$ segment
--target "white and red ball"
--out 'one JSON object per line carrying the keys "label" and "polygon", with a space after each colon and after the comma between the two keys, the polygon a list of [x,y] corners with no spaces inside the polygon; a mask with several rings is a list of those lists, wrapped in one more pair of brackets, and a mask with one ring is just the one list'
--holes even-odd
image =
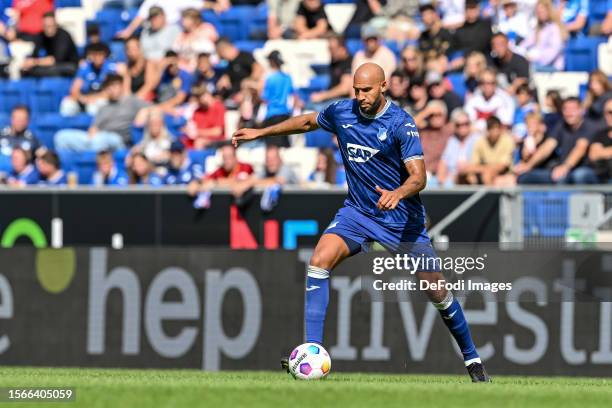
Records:
{"label": "white and red ball", "polygon": [[328,352],[321,345],[314,343],[306,343],[296,347],[290,355],[289,362],[289,369],[292,376],[297,379],[310,380],[323,378],[331,371],[331,359]]}

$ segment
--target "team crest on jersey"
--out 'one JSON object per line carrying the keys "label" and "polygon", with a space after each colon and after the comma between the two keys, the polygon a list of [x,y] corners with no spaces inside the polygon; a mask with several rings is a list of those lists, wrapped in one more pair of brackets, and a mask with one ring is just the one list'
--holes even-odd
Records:
{"label": "team crest on jersey", "polygon": [[385,141],[387,138],[387,129],[385,128],[380,128],[379,127],[377,136],[380,141]]}
{"label": "team crest on jersey", "polygon": [[379,152],[379,150],[364,146],[356,144],[351,143],[347,143],[347,147],[348,157],[349,161],[353,161],[359,163],[364,163],[371,159],[375,155]]}

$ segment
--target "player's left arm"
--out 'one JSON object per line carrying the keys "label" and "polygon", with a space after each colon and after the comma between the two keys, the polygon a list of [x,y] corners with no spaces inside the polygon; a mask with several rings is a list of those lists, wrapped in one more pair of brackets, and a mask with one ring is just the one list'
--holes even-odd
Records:
{"label": "player's left arm", "polygon": [[424,160],[420,158],[419,159],[409,160],[405,162],[406,169],[409,175],[403,184],[394,190],[390,191],[377,186],[376,189],[381,195],[377,204],[377,208],[383,210],[392,210],[396,208],[401,200],[417,194],[425,188],[427,179]]}

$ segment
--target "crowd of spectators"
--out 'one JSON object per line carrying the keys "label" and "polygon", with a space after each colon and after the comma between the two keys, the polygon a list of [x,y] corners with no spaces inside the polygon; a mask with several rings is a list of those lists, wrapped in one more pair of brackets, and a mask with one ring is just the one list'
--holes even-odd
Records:
{"label": "crowd of spectators", "polygon": [[[256,34],[265,39],[326,39],[330,55],[328,88],[304,95],[297,92],[293,78],[284,70],[285,58],[277,49],[267,54],[264,63],[257,62],[252,52],[241,50],[204,17],[206,10],[221,14],[234,4],[256,4],[260,1],[145,0],[124,2],[128,8],[140,4],[133,20],[114,37],[124,43],[125,63],[112,60],[110,46],[102,41],[98,26],[88,26],[86,47],[78,49],[69,32],[58,24],[51,0],[13,0],[13,15],[0,17],[0,65],[4,42],[32,41],[33,51],[20,66],[21,77],[72,77],[71,88],[58,109],[65,118],[87,113],[94,118],[88,130],[65,128],[54,134],[55,151],[39,143],[27,106],[13,106],[8,126],[0,130],[0,154],[10,157],[12,171],[0,177],[0,182],[13,186],[74,184],[69,172],[62,170],[61,154],[96,151],[96,171],[91,181],[95,185],[186,185],[200,208],[210,204],[210,189],[216,185],[231,188],[238,200],[257,187],[266,187],[266,201],[261,208],[275,205],[278,185],[306,183],[313,186],[346,184],[337,145],[321,148],[311,175],[303,181],[282,161],[279,148],[291,148],[291,138],[267,139],[264,171],[254,171],[250,164],[239,162],[234,148],[226,144],[226,111],[237,111],[238,126],[271,126],[301,111],[318,110],[339,99],[352,96],[352,73],[364,62],[375,62],[383,68],[387,79],[387,98],[413,115],[420,130],[430,187],[469,184],[497,185],[610,183],[612,170],[612,83],[602,71],[591,71],[583,99],[551,90],[543,101],[538,101],[532,73],[564,70],[564,49],[569,39],[592,34],[609,36],[612,32],[612,10],[597,26],[588,26],[588,0],[437,0],[356,0],[354,13],[343,33],[335,32],[321,0],[268,0],[267,32]],[[189,150],[219,149],[222,162],[218,169],[204,169],[204,163],[191,162]],[[363,45],[354,53],[349,52],[348,42],[359,38]],[[183,123],[179,128],[169,129],[168,117]],[[452,83],[448,76],[461,72],[461,84]]]}

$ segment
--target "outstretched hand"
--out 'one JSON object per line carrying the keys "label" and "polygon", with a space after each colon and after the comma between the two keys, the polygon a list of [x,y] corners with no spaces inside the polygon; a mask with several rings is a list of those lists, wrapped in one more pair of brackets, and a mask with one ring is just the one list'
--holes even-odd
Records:
{"label": "outstretched hand", "polygon": [[262,133],[260,129],[243,128],[236,131],[232,136],[231,142],[234,147],[238,147],[239,144],[249,141],[254,140],[262,136]]}
{"label": "outstretched hand", "polygon": [[401,194],[395,190],[391,191],[386,190],[376,185],[376,190],[381,196],[377,204],[377,208],[381,210],[392,210],[396,208],[402,198]]}

